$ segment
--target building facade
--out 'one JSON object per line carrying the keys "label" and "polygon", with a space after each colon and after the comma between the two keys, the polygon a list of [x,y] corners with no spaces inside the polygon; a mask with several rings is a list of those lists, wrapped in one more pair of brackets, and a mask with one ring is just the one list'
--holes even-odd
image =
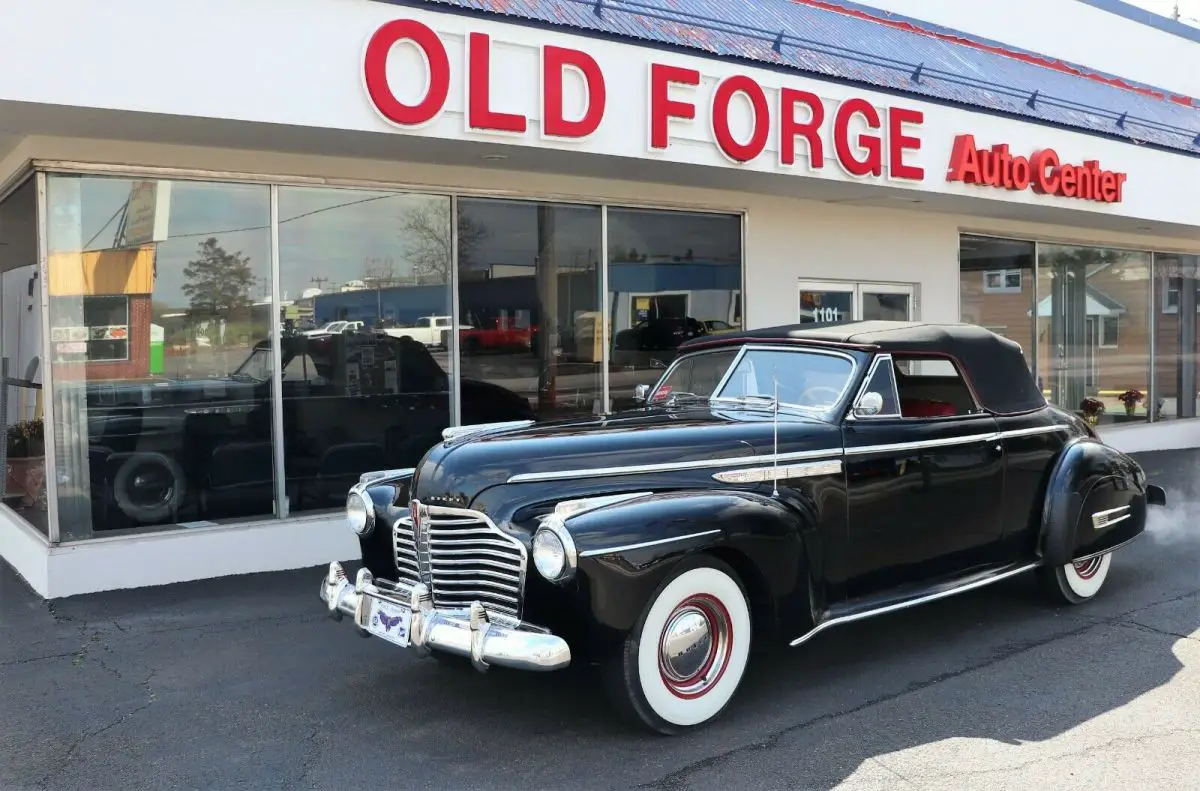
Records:
{"label": "building facade", "polygon": [[[56,0],[21,8],[15,29],[57,29],[53,48],[5,32],[0,85],[0,362],[0,409],[7,432],[0,552],[44,597],[311,565],[354,556],[357,547],[340,514],[346,490],[364,471],[413,465],[447,426],[530,417],[544,420],[593,416],[631,405],[635,386],[656,380],[689,336],[789,323],[880,318],[976,322],[1020,342],[1048,399],[1094,417],[1109,440],[1127,450],[1195,442],[1197,409],[1196,255],[1200,253],[1200,214],[1189,198],[1200,168],[1200,112],[1183,87],[1145,82],[1156,75],[1076,63],[1069,52],[1031,50],[1030,31],[953,29],[957,6],[929,5],[939,20],[901,18],[905,3],[771,2],[708,19],[713,3],[534,2],[513,13],[502,3],[297,0],[286,10],[232,0],[204,4]],[[1118,2],[1051,2],[1041,9],[1066,24],[1086,16],[1133,40],[1163,41],[1200,63],[1200,43],[1170,23],[1151,25]],[[153,58],[78,64],[67,56],[138,18]],[[194,58],[217,37],[223,56]]]}

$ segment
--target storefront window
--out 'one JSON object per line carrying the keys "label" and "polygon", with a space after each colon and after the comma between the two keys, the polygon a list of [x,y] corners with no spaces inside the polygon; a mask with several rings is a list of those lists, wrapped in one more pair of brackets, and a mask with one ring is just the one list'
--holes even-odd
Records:
{"label": "storefront window", "polygon": [[271,517],[275,513],[271,382],[255,369],[254,361],[270,353],[271,302],[269,192],[266,186],[49,175],[47,184],[51,350],[61,540],[74,540],[119,531],[169,526],[192,527]]}
{"label": "storefront window", "polygon": [[1105,423],[1146,421],[1155,405],[1150,403],[1150,351],[1151,257],[1149,253],[1091,247],[1039,245],[1036,340],[1038,345],[1039,374],[1050,401]]}
{"label": "storefront window", "polygon": [[[1153,291],[1155,306],[1155,406],[1158,420],[1197,417],[1197,390],[1198,328],[1197,313],[1200,309],[1198,272],[1200,260],[1197,256],[1156,253],[1155,258],[1155,281]],[[1179,397],[1191,393],[1191,397]]]}
{"label": "storefront window", "polygon": [[739,330],[742,326],[742,289],[741,222],[738,216],[669,211],[611,208],[608,212],[608,281],[610,321],[610,398],[614,409],[630,407],[637,384],[653,384],[676,356],[679,344],[696,337]]}
{"label": "storefront window", "polygon": [[597,207],[510,201],[462,199],[459,203],[459,341],[462,361],[461,406],[463,424],[530,418],[545,420],[590,414],[602,409],[602,344],[600,296],[601,210]]}
{"label": "storefront window", "polygon": [[280,271],[283,323],[282,346],[284,448],[288,513],[342,508],[348,488],[366,471],[414,466],[451,423],[450,280],[452,261],[451,202],[448,197],[354,190],[285,187],[279,190]]}
{"label": "storefront window", "polygon": [[1031,314],[1035,297],[1035,246],[1033,242],[965,235],[960,239],[960,305],[962,321],[979,325],[1020,344],[1032,366],[1033,343]]}
{"label": "storefront window", "polygon": [[44,419],[42,389],[42,322],[37,243],[36,182],[31,178],[0,203],[0,423],[5,429],[5,444],[0,453],[0,492],[5,504],[48,536],[46,492]]}

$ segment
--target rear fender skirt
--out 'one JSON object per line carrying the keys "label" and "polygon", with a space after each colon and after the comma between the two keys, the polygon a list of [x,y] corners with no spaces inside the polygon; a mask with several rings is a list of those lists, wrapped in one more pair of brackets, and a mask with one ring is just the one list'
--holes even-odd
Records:
{"label": "rear fender skirt", "polygon": [[1081,437],[1066,445],[1051,472],[1046,491],[1038,548],[1040,560],[1047,566],[1059,566],[1114,549],[1138,537],[1145,530],[1147,489],[1141,468],[1132,458],[1092,438]]}
{"label": "rear fender skirt", "polygon": [[632,629],[653,592],[682,559],[698,552],[709,552],[730,563],[742,578],[758,614],[769,613],[771,623],[758,625],[769,628],[784,620],[790,624],[812,618],[811,590],[816,590],[810,559],[821,555],[815,543],[814,509],[797,510],[767,496],[745,491],[686,491],[651,495],[589,511],[570,518],[566,524],[578,551],[580,580],[587,588],[588,609],[599,624],[623,632]]}

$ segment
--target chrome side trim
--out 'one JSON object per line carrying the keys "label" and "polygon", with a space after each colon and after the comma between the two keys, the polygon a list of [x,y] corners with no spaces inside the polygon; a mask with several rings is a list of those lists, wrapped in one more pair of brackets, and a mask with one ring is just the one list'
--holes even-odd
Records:
{"label": "chrome side trim", "polygon": [[819,624],[813,629],[791,642],[789,646],[794,647],[806,642],[827,629],[834,627],[897,611],[914,607],[984,587],[1003,580],[1028,572],[1038,567],[1039,563],[1033,563],[998,575],[911,600],[838,618],[833,618]]}
{"label": "chrome side trim", "polygon": [[599,549],[587,550],[579,553],[579,557],[591,557],[635,550],[675,542],[704,537],[723,532],[718,529],[706,531],[668,538],[651,541]]}
{"label": "chrome side trim", "polygon": [[714,473],[712,477],[717,481],[734,484],[755,483],[774,480],[776,475],[781,479],[816,477],[841,474],[844,465],[840,459],[832,461],[822,461],[779,467],[760,467],[741,470],[728,470]]}
{"label": "chrome side trim", "polygon": [[636,492],[560,501],[555,506],[553,515],[565,522],[573,517],[593,510],[627,501],[653,495],[650,491]]}
{"label": "chrome side trim", "polygon": [[1133,516],[1128,512],[1132,506],[1126,505],[1115,508],[1097,512],[1091,516],[1094,529],[1101,529],[1123,521]]}
{"label": "chrome side trim", "polygon": [[845,455],[850,456],[929,449],[982,442],[994,441],[1000,438],[1001,434],[994,432],[911,442],[846,448]]}
{"label": "chrome side trim", "polygon": [[[706,459],[687,462],[676,462],[516,474],[507,479],[507,483],[526,483],[681,471],[777,462],[782,463],[823,459],[843,455],[841,447],[821,450],[803,451],[773,455],[740,456],[721,459]],[[977,442],[995,441],[1007,438],[1068,431],[1069,426],[1055,425],[1012,430],[898,444],[865,446],[844,450],[847,456],[952,446]]]}
{"label": "chrome side trim", "polygon": [[1069,430],[1069,426],[1063,425],[1054,425],[1050,426],[1041,426],[1022,429],[1016,429],[999,432],[998,437],[1004,439],[1043,434],[1063,432]]}
{"label": "chrome side trim", "polygon": [[827,449],[780,454],[776,457],[769,455],[741,456],[718,459],[705,459],[686,462],[670,462],[651,464],[529,473],[523,473],[511,476],[507,482],[514,483],[542,482],[574,479],[669,472],[770,462],[774,459],[780,462],[809,460],[840,456],[842,452],[840,448]]}

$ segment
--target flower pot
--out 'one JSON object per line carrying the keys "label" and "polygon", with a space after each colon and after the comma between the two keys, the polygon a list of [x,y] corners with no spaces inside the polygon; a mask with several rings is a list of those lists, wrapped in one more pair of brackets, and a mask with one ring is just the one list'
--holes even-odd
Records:
{"label": "flower pot", "polygon": [[18,494],[22,496],[22,505],[26,507],[31,506],[38,501],[45,482],[45,457],[23,457],[21,458],[8,458],[6,466],[6,494],[14,495]]}
{"label": "flower pot", "polygon": [[1134,415],[1136,409],[1136,405],[1125,405],[1125,413],[1130,416]]}

